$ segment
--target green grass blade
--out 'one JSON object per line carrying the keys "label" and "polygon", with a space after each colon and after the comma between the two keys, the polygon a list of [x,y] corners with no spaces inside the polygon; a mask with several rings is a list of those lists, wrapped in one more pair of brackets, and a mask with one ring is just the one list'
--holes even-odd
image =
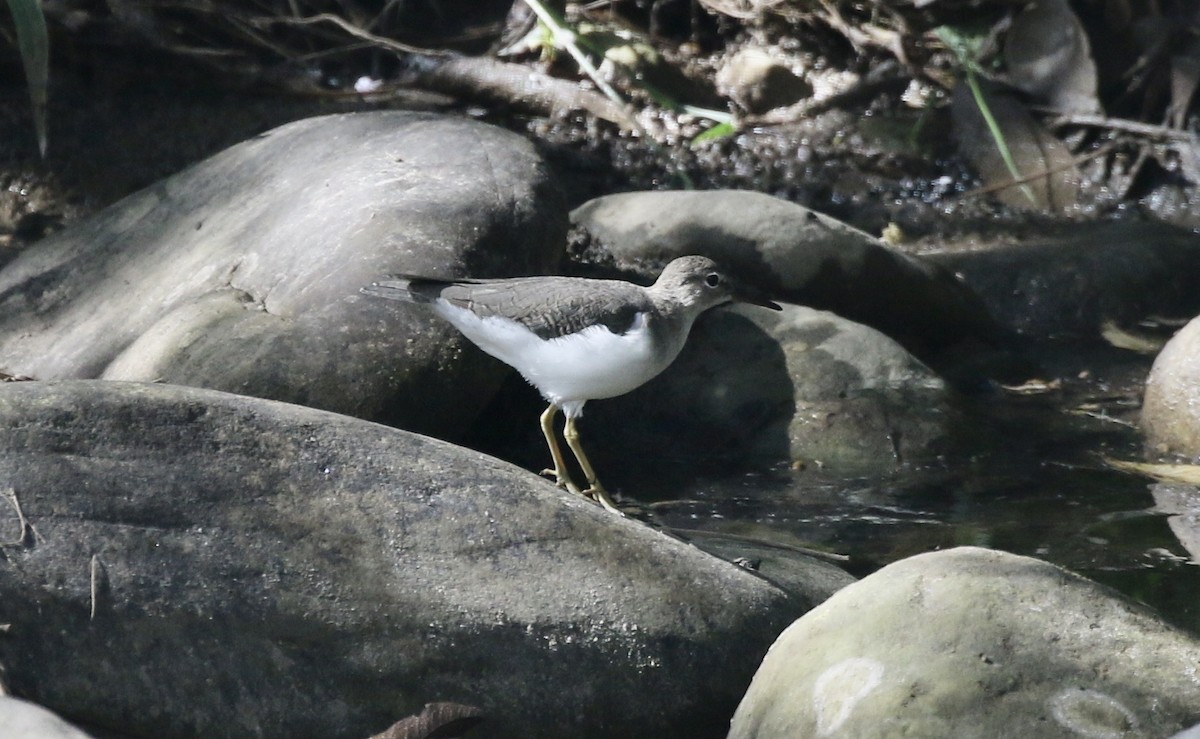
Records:
{"label": "green grass blade", "polygon": [[708,142],[731,136],[736,133],[736,128],[732,122],[722,122],[705,130],[692,139],[690,143],[691,147],[698,147]]}
{"label": "green grass blade", "polygon": [[[1010,174],[1014,181],[1020,181],[1023,176],[1017,166],[1007,142],[999,125],[992,114],[976,77],[972,69],[968,67],[966,71],[966,81],[976,104],[986,124],[996,146]],[[1018,186],[1021,191],[1034,206],[1038,206],[1039,202],[1028,184],[1021,182]]]}
{"label": "green grass blade", "polygon": [[20,51],[29,89],[35,128],[39,149],[44,158],[47,150],[47,133],[46,124],[49,66],[49,39],[40,0],[7,0],[13,17]]}

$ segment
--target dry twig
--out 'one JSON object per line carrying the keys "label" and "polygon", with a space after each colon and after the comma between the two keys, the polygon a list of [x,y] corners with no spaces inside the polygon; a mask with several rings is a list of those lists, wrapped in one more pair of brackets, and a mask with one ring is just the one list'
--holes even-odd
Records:
{"label": "dry twig", "polygon": [[1024,176],[990,184],[963,193],[958,197],[965,198],[987,194],[1007,188],[1024,184],[1044,178],[1062,171],[1076,167],[1081,164],[1108,154],[1117,146],[1117,142],[1110,142],[1092,151],[1075,157],[1057,166],[1039,170]]}
{"label": "dry twig", "polygon": [[1149,124],[1131,120],[1105,117],[1101,115],[1077,113],[1061,114],[1048,124],[1053,129],[1068,125],[1074,125],[1104,128],[1154,138],[1185,142],[1195,144],[1197,137],[1193,132],[1171,128],[1167,126]]}
{"label": "dry twig", "polygon": [[268,27],[274,25],[294,25],[299,26],[324,23],[331,23],[355,38],[369,42],[381,48],[402,53],[429,55],[446,55],[447,52],[416,47],[396,41],[392,39],[373,34],[356,26],[337,15],[330,13],[321,13],[314,16],[296,17],[292,18],[282,17],[259,17],[248,20],[251,24],[261,27]]}

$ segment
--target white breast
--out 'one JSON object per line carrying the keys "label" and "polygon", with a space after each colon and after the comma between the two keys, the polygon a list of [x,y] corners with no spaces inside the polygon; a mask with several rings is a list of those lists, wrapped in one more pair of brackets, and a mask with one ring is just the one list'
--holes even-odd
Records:
{"label": "white breast", "polygon": [[548,401],[562,408],[568,415],[578,416],[584,401],[612,397],[626,393],[650,380],[668,366],[682,347],[686,331],[671,346],[654,348],[645,314],[638,313],[632,328],[624,334],[617,334],[602,325],[593,326],[576,333],[552,339],[542,339],[516,321],[496,316],[481,318],[468,310],[439,299],[433,304],[436,312],[451,323],[480,348],[518,370],[526,380],[536,387]]}

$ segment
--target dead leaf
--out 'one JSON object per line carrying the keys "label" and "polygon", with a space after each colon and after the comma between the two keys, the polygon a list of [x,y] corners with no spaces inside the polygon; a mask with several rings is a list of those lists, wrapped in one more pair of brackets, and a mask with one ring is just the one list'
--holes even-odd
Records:
{"label": "dead leaf", "polygon": [[1061,113],[1100,113],[1101,109],[1097,91],[1097,71],[1086,32],[1066,0],[1038,0],[1015,17],[1005,37],[1004,54],[1008,84],[1034,97],[1040,103]]}
{"label": "dead leaf", "polygon": [[1004,391],[1014,395],[1030,396],[1062,391],[1062,384],[1060,379],[1048,380],[1032,379],[1020,385],[1000,385]]}
{"label": "dead leaf", "polygon": [[973,166],[987,187],[1002,202],[1014,208],[1052,213],[1069,213],[1078,205],[1081,177],[1069,148],[1036,121],[1016,95],[998,90],[995,85],[979,80],[982,97],[1010,152],[1021,179],[1016,181],[1006,165],[998,143],[990,130],[986,119],[968,85],[961,83],[954,88],[951,110],[953,128],[960,152]]}
{"label": "dead leaf", "polygon": [[1157,354],[1167,342],[1167,337],[1148,336],[1134,333],[1122,328],[1109,319],[1101,324],[1101,336],[1111,345],[1118,348],[1149,355]]}
{"label": "dead leaf", "polygon": [[1174,464],[1145,463],[1117,460],[1106,457],[1102,460],[1112,468],[1144,475],[1165,482],[1176,482],[1194,485],[1200,485],[1200,465]]}

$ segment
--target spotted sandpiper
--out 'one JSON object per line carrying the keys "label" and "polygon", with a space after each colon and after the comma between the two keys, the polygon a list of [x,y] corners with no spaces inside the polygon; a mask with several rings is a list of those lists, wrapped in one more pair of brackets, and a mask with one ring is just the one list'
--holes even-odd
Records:
{"label": "spotted sandpiper", "polygon": [[[367,294],[401,301],[430,304],[436,312],[486,352],[515,368],[550,404],[539,420],[555,467],[542,473],[553,474],[559,486],[583,495],[614,512],[619,512],[599,480],[581,445],[575,423],[587,401],[618,396],[635,389],[663,371],[681,351],[695,319],[706,310],[735,300],[780,310],[780,306],[745,285],[739,285],[710,258],[686,255],[670,262],[653,285],[645,287],[624,281],[547,276],[506,279],[468,279],[446,280],[408,275],[392,275],[362,290]],[[571,479],[554,432],[553,421],[560,408],[566,416],[564,436],[587,480],[588,487],[582,491]]]}

